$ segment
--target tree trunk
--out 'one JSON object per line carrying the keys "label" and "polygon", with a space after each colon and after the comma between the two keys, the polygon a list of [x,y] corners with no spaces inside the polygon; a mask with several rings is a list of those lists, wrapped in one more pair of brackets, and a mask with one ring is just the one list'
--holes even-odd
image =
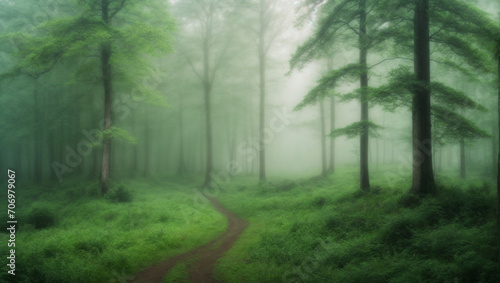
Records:
{"label": "tree trunk", "polygon": [[[500,226],[500,150],[498,151],[499,153],[497,163],[497,224],[499,228]],[[497,105],[498,117],[498,129],[500,134],[500,56],[497,58],[498,62],[498,101]],[[499,148],[500,146],[500,137],[499,139]]]}
{"label": "tree trunk", "polygon": [[411,192],[422,195],[435,192],[435,186],[433,170],[432,155],[431,118],[431,97],[430,89],[427,87],[430,83],[430,57],[429,34],[429,19],[428,14],[429,0],[418,0],[416,4],[414,18],[414,70],[417,81],[421,82],[424,86],[417,87],[413,97],[412,122],[413,147],[413,178]]}
{"label": "tree trunk", "polygon": [[210,49],[209,39],[211,36],[211,31],[210,26],[207,29],[207,33],[204,40],[203,52],[204,60],[203,64],[204,68],[204,80],[203,84],[204,88],[204,102],[205,110],[206,148],[206,157],[205,176],[204,187],[210,187],[211,185],[212,178],[211,176],[213,168],[213,155],[212,134],[211,111],[211,93],[212,87],[210,77],[210,63],[209,59]]}
{"label": "tree trunk", "polygon": [[[80,134],[81,128],[81,121],[80,117],[81,107],[81,102],[79,101],[73,104],[72,110],[73,112],[71,116],[72,120],[71,124],[72,126],[71,128],[72,132],[70,133],[72,144],[76,145],[80,142],[81,138]],[[84,171],[85,157],[86,156],[82,156],[80,164],[77,165],[74,169],[75,175],[82,175]]]}
{"label": "tree trunk", "polygon": [[43,124],[41,118],[40,101],[38,89],[38,84],[35,78],[34,91],[34,119],[35,119],[34,123],[35,127],[34,136],[34,160],[33,165],[34,179],[35,183],[39,184],[42,179],[42,159],[43,137],[42,139],[43,128],[42,130]]}
{"label": "tree trunk", "polygon": [[[334,172],[335,166],[334,162],[335,158],[335,140],[334,138],[330,138],[330,151],[329,170],[328,168],[329,173],[333,174]],[[331,97],[330,98],[330,131],[336,130],[335,129],[335,97],[333,96]]]}
{"label": "tree trunk", "polygon": [[[106,43],[101,46],[101,65],[103,78],[104,96],[104,131],[110,129],[112,122],[112,113],[111,109],[112,99],[112,74],[110,58],[112,53],[111,45],[110,43]],[[103,147],[102,154],[101,179],[101,192],[104,196],[108,192],[109,188],[110,161],[111,151],[111,141],[110,137],[105,135],[102,143]],[[108,1],[106,0],[101,0],[102,18],[105,24],[109,24]]]}
{"label": "tree trunk", "polygon": [[150,149],[150,145],[151,137],[150,137],[149,116],[148,111],[146,110],[144,118],[144,137],[143,141],[144,145],[144,171],[143,175],[146,177],[150,175],[150,165],[151,161],[150,158],[150,154],[151,150]]}
{"label": "tree trunk", "polygon": [[178,122],[179,124],[179,155],[178,174],[181,176],[183,176],[185,172],[184,151],[184,144],[183,131],[184,133],[183,124],[183,117],[182,113],[183,109],[183,97],[181,93],[179,96],[180,101],[180,105],[178,110],[179,112]]}
{"label": "tree trunk", "polygon": [[465,143],[462,139],[460,142],[460,178],[465,179],[466,177],[466,164],[465,147]]}
{"label": "tree trunk", "polygon": [[[360,20],[359,35],[360,64],[363,70],[360,76],[360,81],[361,93],[360,97],[361,105],[361,122],[368,122],[369,119],[368,114],[368,104],[366,90],[368,86],[367,58],[368,49],[366,35],[366,0],[360,0]],[[370,188],[368,157],[369,140],[368,133],[368,128],[365,127],[362,131],[360,137],[360,188],[369,192]]]}
{"label": "tree trunk", "polygon": [[264,0],[260,0],[260,19],[259,42],[259,74],[260,86],[259,109],[259,182],[266,182],[266,173],[265,150],[264,136],[265,134],[265,104],[266,88],[265,77],[266,65],[265,42],[265,15]]}
{"label": "tree trunk", "polygon": [[493,119],[492,126],[492,132],[491,145],[492,147],[491,152],[493,153],[491,156],[492,168],[493,169],[489,171],[493,173],[492,176],[496,170],[497,160],[499,152],[498,149],[499,142],[498,139],[498,135],[496,127],[494,120]]}
{"label": "tree trunk", "polygon": [[[131,167],[129,168],[131,177],[135,177],[138,171],[139,154],[138,151],[138,144],[132,144],[131,147],[132,154],[132,158]],[[130,125],[133,131],[134,135],[136,135],[139,131],[138,132],[137,122],[137,118],[135,114],[131,113],[132,116],[130,120]]]}
{"label": "tree trunk", "polygon": [[326,143],[325,122],[325,118],[324,101],[320,101],[320,124],[321,128],[320,130],[321,134],[320,138],[321,144],[321,153],[322,167],[322,171],[321,176],[324,177],[327,175],[327,162]]}
{"label": "tree trunk", "polygon": [[205,176],[204,187],[211,187],[211,174],[213,166],[212,147],[212,139],[211,118],[210,95],[210,88],[207,84],[204,88],[205,113],[206,143],[206,159]]}

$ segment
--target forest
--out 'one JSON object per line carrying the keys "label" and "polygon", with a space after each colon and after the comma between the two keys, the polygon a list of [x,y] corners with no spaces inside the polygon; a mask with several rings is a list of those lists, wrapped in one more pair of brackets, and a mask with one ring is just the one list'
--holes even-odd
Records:
{"label": "forest", "polygon": [[0,0],[0,161],[4,228],[0,231],[1,282],[238,282],[500,282],[500,0],[23,0]]}

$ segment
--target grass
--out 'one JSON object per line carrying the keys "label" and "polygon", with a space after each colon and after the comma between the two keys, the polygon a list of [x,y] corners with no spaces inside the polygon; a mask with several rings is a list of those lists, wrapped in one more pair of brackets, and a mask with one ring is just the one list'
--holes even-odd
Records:
{"label": "grass", "polygon": [[[289,179],[285,176],[278,176],[259,186],[254,177],[238,176],[222,187],[217,196],[223,205],[249,221],[250,225],[243,233],[232,249],[219,260],[215,272],[216,277],[227,282],[500,282],[498,259],[499,252],[494,222],[495,194],[492,186],[479,177],[473,176],[466,181],[455,179],[456,171],[438,176],[439,192],[435,197],[419,198],[406,194],[412,178],[410,172],[390,167],[372,171],[372,190],[366,193],[358,189],[358,168],[344,167],[328,178]],[[211,207],[195,200],[191,181],[175,179],[164,181],[153,179],[141,179],[124,181],[115,185],[107,198],[100,198],[97,183],[74,179],[53,187],[24,187],[17,197],[16,216],[20,223],[16,236],[16,281],[6,277],[7,266],[3,267],[1,280],[11,282],[121,282],[139,270],[171,256],[193,249],[213,239],[227,227],[226,219]],[[187,282],[188,261],[179,263],[165,278],[163,282]],[[0,241],[6,242],[8,234],[0,233]],[[6,244],[0,248],[3,254],[8,254]]]}
{"label": "grass", "polygon": [[394,168],[384,168],[372,174],[372,192],[359,191],[356,168],[337,170],[334,176],[323,179],[316,178],[291,181],[270,180],[267,185],[259,185],[252,180],[235,180],[225,187],[219,198],[224,205],[250,221],[250,225],[233,248],[217,263],[216,276],[225,282],[455,282],[500,282],[500,274],[498,268],[498,250],[494,223],[495,197],[493,188],[479,178],[472,178],[466,183],[447,175],[439,176],[438,181],[448,186],[440,186],[438,196],[421,199],[410,196],[406,193],[411,182],[410,174],[386,174],[382,172],[394,172]]}
{"label": "grass", "polygon": [[[116,282],[145,267],[176,254],[190,250],[211,240],[223,231],[227,225],[225,218],[209,206],[196,205],[193,201],[192,187],[178,182],[160,182],[152,180],[130,180],[116,185],[110,198],[99,198],[97,183],[78,180],[68,180],[58,186],[47,188],[18,189],[16,216],[19,222],[19,227],[16,233],[16,282]],[[7,277],[7,268],[4,264],[1,280],[13,282],[11,277]],[[7,243],[7,233],[1,233],[0,241]],[[2,254],[8,255],[6,245],[2,245]]]}

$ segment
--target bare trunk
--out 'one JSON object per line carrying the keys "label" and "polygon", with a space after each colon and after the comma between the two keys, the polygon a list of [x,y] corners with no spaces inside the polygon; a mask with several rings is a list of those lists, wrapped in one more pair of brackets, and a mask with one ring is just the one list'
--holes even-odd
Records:
{"label": "bare trunk", "polygon": [[[497,224],[500,229],[500,149],[499,152],[497,163]],[[500,57],[496,60],[498,60],[498,102],[497,107],[498,105],[498,129],[500,134]],[[500,137],[499,139],[499,148],[500,146]]]}
{"label": "bare trunk", "polygon": [[[335,165],[334,163],[335,159],[335,140],[334,138],[330,138],[330,155],[329,168],[328,172],[332,174],[334,173]],[[336,130],[335,129],[335,98],[333,95],[330,99],[330,131]]]}
{"label": "bare trunk", "polygon": [[465,147],[465,143],[462,139],[460,142],[460,178],[465,179],[466,177],[466,164]]}
{"label": "bare trunk", "polygon": [[207,34],[205,38],[204,45],[204,86],[204,96],[205,116],[205,120],[206,157],[205,176],[204,187],[211,187],[212,178],[211,176],[213,168],[213,155],[212,134],[211,111],[211,90],[212,88],[210,78],[210,70],[209,53],[210,55],[209,39],[211,35],[210,27],[207,27]]}
{"label": "bare trunk", "polygon": [[145,176],[149,176],[150,174],[150,162],[151,164],[150,155],[150,151],[151,153],[150,146],[150,141],[151,139],[150,134],[149,119],[149,115],[147,111],[146,112],[144,118],[145,119],[144,126],[144,138],[143,143],[144,141],[144,171],[143,175]]}
{"label": "bare trunk", "polygon": [[[366,90],[368,86],[367,57],[368,49],[366,35],[366,0],[360,0],[360,21],[359,34],[360,64],[363,69],[360,78],[360,83],[361,93],[360,97],[361,105],[361,122],[366,122],[369,120],[368,113],[368,104]],[[362,131],[360,137],[360,188],[366,191],[370,191],[369,169],[368,160],[369,139],[368,134],[368,128],[365,127]]]}
{"label": "bare trunk", "polygon": [[431,119],[431,114],[430,110],[431,104],[430,88],[426,87],[430,84],[430,57],[429,34],[429,19],[428,14],[429,0],[418,0],[415,7],[414,24],[414,70],[416,79],[425,86],[416,88],[413,99],[412,119],[413,151],[413,179],[411,192],[419,194],[435,193],[435,184],[433,171],[432,154]]}
{"label": "bare trunk", "polygon": [[320,101],[320,124],[321,128],[320,130],[321,134],[320,138],[321,144],[321,151],[322,171],[321,176],[325,177],[327,174],[327,162],[326,143],[325,122],[325,118],[324,101]]}
{"label": "bare trunk", "polygon": [[494,154],[491,154],[492,169],[490,172],[494,173],[496,170],[497,161],[499,152],[498,150],[499,140],[498,142],[497,126],[493,121],[492,123],[492,132],[491,145],[492,147],[491,152]]}
{"label": "bare trunk", "polygon": [[[101,46],[101,64],[103,80],[104,94],[104,131],[110,129],[112,122],[112,113],[111,109],[112,99],[112,73],[110,60],[112,52],[110,43],[106,43]],[[102,155],[101,178],[101,192],[104,196],[108,192],[109,188],[110,161],[111,151],[111,139],[107,136],[105,136],[102,143],[103,147]],[[109,4],[107,0],[101,0],[102,16],[103,23],[109,24],[108,6]]]}
{"label": "bare trunk", "polygon": [[34,142],[34,166],[33,170],[34,174],[34,179],[35,183],[40,183],[42,179],[42,156],[43,140],[42,136],[43,131],[42,127],[43,125],[41,119],[40,102],[38,88],[38,84],[35,78],[34,93],[34,103],[35,101],[34,110],[35,117],[34,125],[35,123],[34,135],[35,133]]}
{"label": "bare trunk", "polygon": [[184,145],[183,130],[184,132],[183,125],[183,117],[182,113],[183,109],[183,97],[181,93],[180,97],[179,116],[178,120],[179,122],[179,158],[178,173],[180,176],[184,175],[185,171],[184,150]]}
{"label": "bare trunk", "polygon": [[266,182],[266,172],[265,149],[265,144],[264,140],[265,134],[265,102],[266,90],[265,75],[266,67],[265,40],[265,31],[264,15],[264,1],[262,0],[260,2],[260,20],[259,43],[259,73],[260,85],[259,108],[259,174],[259,182]]}
{"label": "bare trunk", "polygon": [[[136,175],[138,171],[138,146],[137,144],[133,144],[132,147],[132,165],[130,169],[131,171],[131,173],[130,173],[132,177]],[[137,126],[136,117],[132,117],[131,122],[131,126],[133,129],[136,134],[137,132]]]}

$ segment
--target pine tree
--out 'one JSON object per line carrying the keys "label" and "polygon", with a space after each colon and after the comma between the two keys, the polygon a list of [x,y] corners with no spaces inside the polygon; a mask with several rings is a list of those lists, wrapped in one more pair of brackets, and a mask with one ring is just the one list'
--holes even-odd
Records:
{"label": "pine tree", "polygon": [[360,121],[353,124],[343,129],[336,129],[331,136],[338,136],[344,133],[360,137],[360,188],[369,192],[370,186],[368,159],[369,133],[378,127],[369,121],[368,89],[369,79],[368,75],[369,71],[368,58],[369,52],[384,42],[385,36],[384,31],[379,28],[383,24],[375,13],[380,1],[363,0],[349,1],[345,0],[339,2],[335,1],[307,2],[303,9],[307,10],[303,15],[309,15],[318,9],[319,18],[315,32],[303,45],[299,47],[290,60],[291,69],[297,68],[299,69],[312,60],[320,58],[338,42],[349,42],[357,47],[359,51],[358,62],[349,64],[324,76],[319,82],[318,86],[311,90],[298,106],[300,108],[321,98],[342,79],[351,79],[355,76],[359,81],[360,86],[355,96],[360,102],[361,114]]}

